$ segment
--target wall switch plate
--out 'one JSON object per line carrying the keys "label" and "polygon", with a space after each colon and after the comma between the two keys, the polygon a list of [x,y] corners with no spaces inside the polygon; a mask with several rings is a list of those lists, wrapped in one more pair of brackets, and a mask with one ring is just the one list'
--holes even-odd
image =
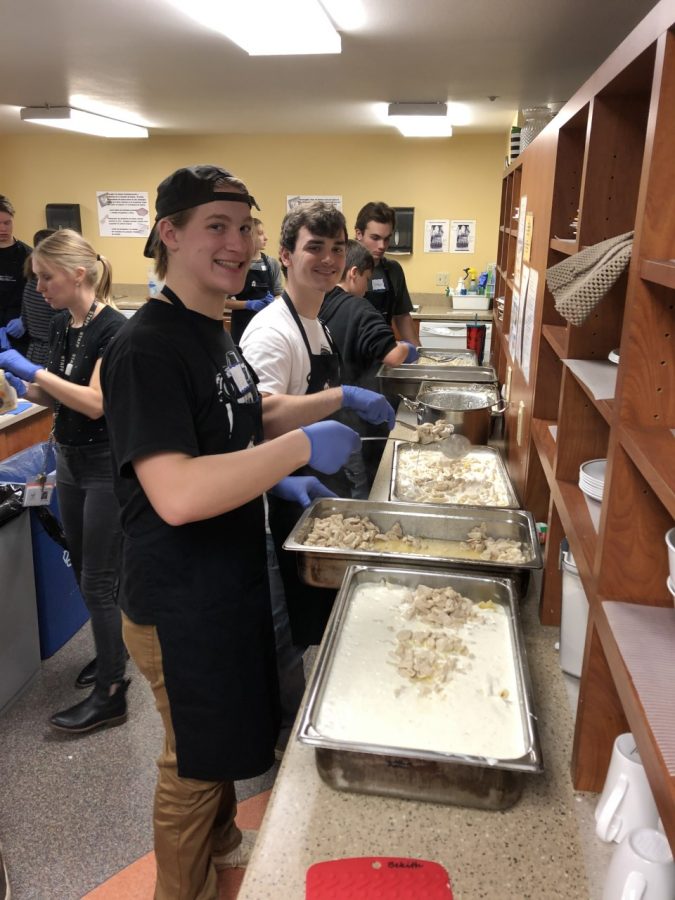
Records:
{"label": "wall switch plate", "polygon": [[449,282],[449,273],[445,272],[436,273],[435,282],[436,286],[448,286]]}

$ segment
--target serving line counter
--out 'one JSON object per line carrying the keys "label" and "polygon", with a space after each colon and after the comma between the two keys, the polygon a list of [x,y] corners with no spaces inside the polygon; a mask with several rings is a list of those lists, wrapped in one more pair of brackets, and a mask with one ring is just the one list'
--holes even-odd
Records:
{"label": "serving line counter", "polygon": [[37,404],[29,403],[28,407],[24,410],[15,414],[10,413],[0,414],[0,460],[5,459],[35,444],[47,439],[52,428],[52,410]]}
{"label": "serving line counter", "polygon": [[[500,812],[339,791],[327,786],[318,775],[314,748],[290,738],[238,900],[266,900],[271,897],[304,900],[306,871],[314,862],[364,856],[412,857],[440,862],[451,875],[455,900],[545,898],[586,898],[596,896],[588,887],[586,871],[593,859],[584,859],[584,844],[592,844],[594,795],[578,795],[573,791],[569,774],[573,728],[573,720],[556,649],[557,629],[540,627],[537,614],[540,579],[534,576],[520,610],[544,761],[544,774],[526,777],[522,798],[510,809]],[[369,499],[387,500],[393,459],[393,442],[388,442]],[[398,426],[391,436],[406,440],[407,430]]]}

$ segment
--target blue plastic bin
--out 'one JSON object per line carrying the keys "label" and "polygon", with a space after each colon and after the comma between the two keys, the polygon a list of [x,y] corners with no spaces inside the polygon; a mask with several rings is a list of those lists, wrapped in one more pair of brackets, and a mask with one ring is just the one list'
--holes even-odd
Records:
{"label": "blue plastic bin", "polygon": [[[41,659],[48,659],[73,636],[88,619],[89,615],[77,585],[68,554],[47,534],[33,509],[31,509],[30,524],[32,543]],[[26,449],[0,462],[0,483],[25,484],[42,471],[45,445],[41,443]],[[54,491],[49,509],[60,522],[56,492]],[[47,471],[53,473],[55,462],[52,448],[47,461]]]}

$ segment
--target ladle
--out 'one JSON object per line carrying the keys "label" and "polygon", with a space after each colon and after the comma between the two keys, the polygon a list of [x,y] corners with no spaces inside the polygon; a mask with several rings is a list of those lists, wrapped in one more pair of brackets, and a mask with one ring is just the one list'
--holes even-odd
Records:
{"label": "ladle", "polygon": [[[469,451],[472,445],[468,438],[464,435],[453,433],[438,441],[431,442],[420,446],[438,446],[441,451],[447,458],[454,459],[458,459],[464,457]],[[389,436],[370,436],[366,437],[362,437],[360,441],[377,441],[400,440],[400,438],[393,438]]]}

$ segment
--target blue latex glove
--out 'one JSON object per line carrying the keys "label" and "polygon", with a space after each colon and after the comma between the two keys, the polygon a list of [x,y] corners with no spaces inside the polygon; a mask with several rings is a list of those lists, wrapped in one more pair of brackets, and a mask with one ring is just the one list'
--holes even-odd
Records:
{"label": "blue latex glove", "polygon": [[341,423],[330,420],[318,422],[301,428],[310,441],[311,453],[307,464],[321,472],[329,474],[337,472],[344,464],[352,453],[360,448],[360,438],[356,431]]}
{"label": "blue latex glove", "polygon": [[407,341],[400,342],[404,344],[408,347],[408,352],[403,364],[409,364],[414,363],[418,360],[419,356],[419,352],[417,347],[411,343]]}
{"label": "blue latex glove", "polygon": [[269,490],[271,494],[288,501],[299,503],[303,508],[307,508],[314,499],[324,497],[337,497],[335,493],[327,488],[320,480],[313,476],[289,476],[284,478]]}
{"label": "blue latex glove", "polygon": [[258,312],[275,300],[274,296],[268,291],[264,298],[246,301],[246,309],[251,311]]}
{"label": "blue latex glove", "polygon": [[19,397],[23,397],[27,391],[27,386],[24,381],[11,373],[6,371],[5,376],[6,381],[14,388]]}
{"label": "blue latex glove", "polygon": [[7,336],[6,329],[5,327],[0,327],[0,351],[11,349],[11,344]]}
{"label": "blue latex glove", "polygon": [[33,382],[36,374],[42,367],[31,362],[16,350],[11,349],[0,352],[0,368],[10,372],[27,382]]}
{"label": "blue latex glove", "polygon": [[391,431],[395,424],[395,412],[393,408],[383,395],[367,389],[354,386],[346,386],[342,385],[343,399],[342,407],[354,410],[364,420],[372,424],[386,423]]}
{"label": "blue latex glove", "polygon": [[8,322],[6,326],[6,331],[9,336],[17,339],[22,337],[25,333],[25,327],[20,317],[16,317]]}

